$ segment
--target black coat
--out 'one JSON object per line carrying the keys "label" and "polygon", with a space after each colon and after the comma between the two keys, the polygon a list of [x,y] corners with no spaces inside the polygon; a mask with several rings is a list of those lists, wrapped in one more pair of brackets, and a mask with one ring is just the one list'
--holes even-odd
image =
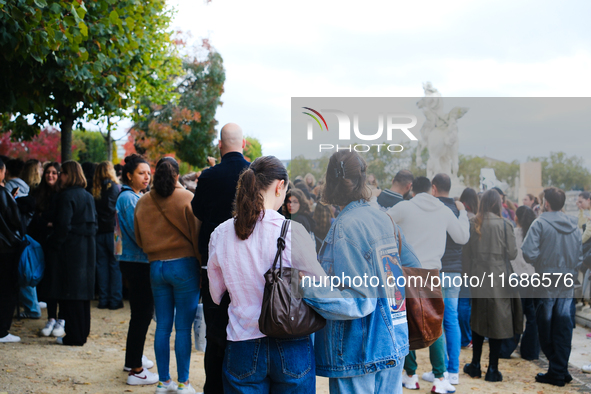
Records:
{"label": "black coat", "polygon": [[199,239],[198,243],[199,251],[203,259],[202,264],[207,265],[208,247],[210,236],[218,225],[231,218],[238,180],[240,175],[243,170],[249,167],[250,163],[246,161],[241,153],[237,152],[228,152],[222,158],[221,163],[203,171],[198,180],[197,186],[195,190],[195,195],[191,203],[194,215],[202,222],[199,234]]}
{"label": "black coat", "polygon": [[52,232],[48,239],[48,254],[47,258],[51,261],[48,265],[51,269],[50,297],[54,299],[63,300],[92,300],[94,296],[96,250],[95,237],[97,227],[94,199],[83,187],[71,187],[62,191],[57,197],[57,208]]}
{"label": "black coat", "polygon": [[25,233],[25,227],[22,222],[17,203],[12,196],[4,187],[0,185],[0,249],[0,253],[16,253],[20,248],[22,238]]}
{"label": "black coat", "polygon": [[108,179],[105,179],[101,187],[101,194],[100,199],[95,200],[98,224],[98,234],[109,233],[113,233],[115,225],[116,203],[120,191],[118,185],[114,182]]}
{"label": "black coat", "polygon": [[[442,264],[441,272],[456,273],[462,273],[462,245],[455,243],[449,234],[447,234],[446,248],[441,260]],[[439,197],[437,198],[453,211],[456,217],[459,217],[459,211],[453,198],[445,197]]]}

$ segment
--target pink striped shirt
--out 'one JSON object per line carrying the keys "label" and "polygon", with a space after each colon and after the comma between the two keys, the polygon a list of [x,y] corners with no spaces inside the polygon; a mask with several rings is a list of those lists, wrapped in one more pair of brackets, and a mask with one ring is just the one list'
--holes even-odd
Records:
{"label": "pink striped shirt", "polygon": [[[241,341],[265,337],[259,330],[258,321],[260,314],[265,281],[263,275],[271,268],[277,249],[277,243],[284,217],[274,210],[265,210],[264,218],[256,224],[253,232],[247,240],[240,240],[235,234],[233,219],[228,220],[217,227],[211,236],[209,246],[208,274],[210,293],[214,302],[219,304],[225,291],[228,290],[231,300],[229,308],[229,322],[227,328],[227,339],[231,341]],[[315,272],[320,266],[316,259],[315,246],[309,235],[301,225],[292,221],[287,236],[285,249],[282,255],[284,267],[292,267],[292,228],[294,228],[295,240],[298,250],[293,257],[295,261],[306,261],[313,267],[307,272]]]}

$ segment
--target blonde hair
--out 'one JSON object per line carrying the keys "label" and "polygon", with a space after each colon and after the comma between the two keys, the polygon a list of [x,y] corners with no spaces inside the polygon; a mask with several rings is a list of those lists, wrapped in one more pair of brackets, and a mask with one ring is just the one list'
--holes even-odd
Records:
{"label": "blonde hair", "polygon": [[[115,172],[113,164],[109,161],[105,161],[100,163],[99,163],[95,171],[93,183],[92,193],[95,199],[100,199],[101,195],[102,188],[102,184],[105,179],[108,179],[112,181],[117,184],[118,183],[118,179]],[[110,182],[107,186],[107,189],[113,185]]]}
{"label": "blonde hair", "polygon": [[42,173],[40,170],[40,161],[36,159],[29,159],[25,164],[22,175],[22,180],[32,189],[36,188],[41,182],[42,177]]}

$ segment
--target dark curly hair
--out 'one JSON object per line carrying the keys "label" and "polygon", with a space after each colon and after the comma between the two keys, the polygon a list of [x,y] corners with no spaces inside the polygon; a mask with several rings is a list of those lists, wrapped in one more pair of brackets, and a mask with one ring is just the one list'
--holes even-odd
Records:
{"label": "dark curly hair", "polygon": [[273,156],[263,156],[258,158],[246,169],[241,174],[238,182],[233,214],[236,235],[242,240],[246,240],[251,235],[262,212],[264,212],[264,200],[262,192],[268,189],[275,180],[283,180],[287,186],[289,181],[287,170],[280,160]]}
{"label": "dark curly hair", "polygon": [[170,157],[164,157],[158,161],[153,180],[153,188],[159,195],[166,198],[173,194],[176,186],[176,178],[180,172],[179,166],[177,161]]}
{"label": "dark curly hair", "polygon": [[366,183],[367,174],[366,176],[367,165],[357,152],[341,151],[335,153],[330,157],[326,173],[326,183],[322,195],[322,201],[327,204],[332,205],[345,206],[353,201],[362,200],[369,201],[372,193]]}
{"label": "dark curly hair", "polygon": [[137,167],[143,163],[150,165],[143,157],[137,154],[133,154],[128,156],[124,158],[125,163],[122,169],[122,182],[129,186],[131,181],[127,175],[129,174],[132,175]]}

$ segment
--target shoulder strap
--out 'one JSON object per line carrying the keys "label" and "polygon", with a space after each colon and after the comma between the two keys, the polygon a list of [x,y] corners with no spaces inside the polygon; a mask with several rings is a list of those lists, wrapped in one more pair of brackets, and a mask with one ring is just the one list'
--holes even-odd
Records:
{"label": "shoulder strap", "polygon": [[399,258],[402,258],[401,247],[402,240],[401,239],[401,235],[400,231],[394,222],[393,218],[387,213],[386,213],[393,225],[394,230],[394,234],[397,239],[398,246]]}
{"label": "shoulder strap", "polygon": [[181,234],[188,242],[192,244],[193,242],[184,234],[182,230],[177,227],[174,223],[172,223],[164,213],[154,196],[151,192],[147,193],[149,194],[157,208],[167,222],[172,226],[178,230]]}
{"label": "shoulder strap", "polygon": [[273,265],[272,270],[275,271],[277,266],[277,260],[280,264],[279,275],[277,276],[282,277],[282,271],[283,267],[282,262],[282,252],[286,247],[285,241],[290,224],[291,220],[287,219],[283,222],[280,236],[277,240],[277,250]]}

